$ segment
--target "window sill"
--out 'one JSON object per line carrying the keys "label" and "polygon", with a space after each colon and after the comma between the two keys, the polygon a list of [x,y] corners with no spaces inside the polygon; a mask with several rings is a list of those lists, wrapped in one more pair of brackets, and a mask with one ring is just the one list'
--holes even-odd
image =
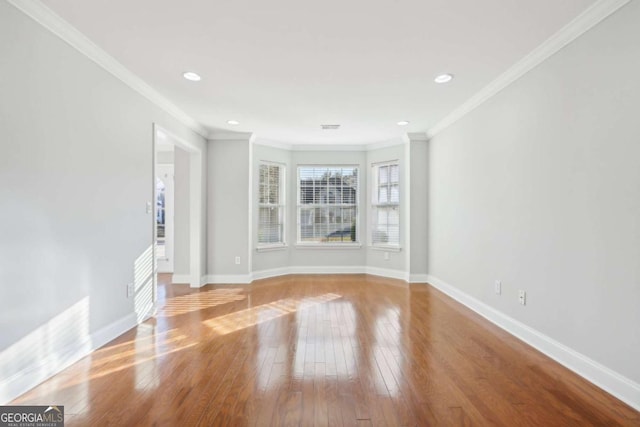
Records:
{"label": "window sill", "polygon": [[340,244],[322,243],[314,244],[316,243],[298,243],[296,245],[296,249],[329,250],[338,250],[342,249],[349,250],[356,250],[361,248],[363,246],[359,243],[344,243]]}
{"label": "window sill", "polygon": [[285,250],[289,247],[288,246],[287,244],[274,244],[272,245],[259,246],[255,248],[257,252],[261,252],[278,251]]}
{"label": "window sill", "polygon": [[388,252],[401,252],[402,248],[399,246],[394,246],[376,245],[372,245],[368,247],[373,250]]}

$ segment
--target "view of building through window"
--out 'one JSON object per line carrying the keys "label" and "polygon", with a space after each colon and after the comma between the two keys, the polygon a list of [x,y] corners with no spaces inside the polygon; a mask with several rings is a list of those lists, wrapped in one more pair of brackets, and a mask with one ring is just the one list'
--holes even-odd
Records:
{"label": "view of building through window", "polygon": [[358,241],[358,168],[354,166],[332,166],[298,166],[298,240],[302,243],[352,243]]}

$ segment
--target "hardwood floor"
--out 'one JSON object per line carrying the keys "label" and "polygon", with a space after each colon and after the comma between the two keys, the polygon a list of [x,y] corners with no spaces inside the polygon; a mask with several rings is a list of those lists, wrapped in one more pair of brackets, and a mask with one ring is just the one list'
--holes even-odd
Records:
{"label": "hardwood floor", "polygon": [[639,413],[429,286],[415,285],[364,275],[330,275],[322,276],[288,276],[255,282],[249,286],[209,286],[193,291],[185,285],[160,285],[161,306],[156,317],[140,325],[16,400],[14,404],[65,404],[66,425],[163,425],[172,426],[315,425],[319,426],[386,425],[471,425],[534,426],[640,425]]}

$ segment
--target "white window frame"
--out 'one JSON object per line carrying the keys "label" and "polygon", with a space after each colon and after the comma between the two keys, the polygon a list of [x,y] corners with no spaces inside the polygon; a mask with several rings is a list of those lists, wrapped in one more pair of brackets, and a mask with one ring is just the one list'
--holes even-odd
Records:
{"label": "white window frame", "polygon": [[[402,227],[401,204],[402,195],[401,180],[401,172],[400,161],[396,159],[371,164],[370,187],[370,208],[369,215],[370,217],[368,234],[369,246],[374,249],[389,251],[401,251],[401,231]],[[376,230],[376,221],[377,209],[382,208],[395,207],[398,212],[398,243],[378,242],[374,242],[373,234]],[[398,166],[398,203],[378,203],[379,179],[379,169],[386,166]]]}
{"label": "white window frame", "polygon": [[[263,251],[283,249],[287,247],[286,239],[287,219],[286,192],[286,165],[278,162],[260,160],[258,168],[258,189],[257,193],[258,199],[258,219],[257,217],[256,247],[257,251]],[[282,214],[282,241],[273,243],[262,243],[259,241],[260,225],[260,208],[276,208],[281,210]],[[277,166],[280,170],[278,188],[279,195],[278,196],[279,204],[260,203],[261,186],[260,177],[260,169],[263,165],[268,167]]]}
{"label": "white window frame", "polygon": [[[362,178],[360,165],[354,164],[298,164],[297,169],[296,194],[297,194],[296,218],[297,226],[297,238],[296,247],[304,249],[356,249],[361,248],[361,237],[360,216],[361,209],[360,198],[360,190]],[[355,197],[355,204],[301,204],[300,172],[302,168],[316,168],[318,169],[325,168],[329,169],[334,168],[350,168],[356,170],[358,179]],[[310,208],[314,208],[331,207],[329,206],[342,207],[355,207],[356,229],[356,242],[310,242],[301,240],[301,228],[300,213],[302,207]]]}

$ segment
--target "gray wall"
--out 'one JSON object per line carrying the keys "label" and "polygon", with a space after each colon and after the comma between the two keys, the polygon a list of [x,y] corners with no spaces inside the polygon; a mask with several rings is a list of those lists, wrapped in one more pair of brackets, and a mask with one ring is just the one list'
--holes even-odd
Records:
{"label": "gray wall", "polygon": [[410,269],[410,274],[419,280],[424,280],[424,276],[428,273],[428,246],[429,216],[428,212],[429,196],[428,188],[429,178],[429,147],[425,137],[425,140],[417,139],[412,139],[409,146],[410,168]]}
{"label": "gray wall", "polygon": [[[250,271],[249,248],[249,202],[250,192],[249,179],[250,157],[250,145],[248,140],[217,140],[209,142],[207,171],[208,177],[208,228],[207,233],[208,239],[208,275],[247,275]],[[241,261],[239,265],[234,264],[236,255],[240,257]]]}
{"label": "gray wall", "polygon": [[[0,228],[0,379],[6,379],[26,369],[67,354],[80,343],[87,342],[89,335],[132,314],[137,307],[126,295],[126,284],[134,281],[135,262],[151,246],[153,217],[145,212],[146,203],[153,200],[153,166],[152,123],[157,122],[172,133],[205,149],[204,140],[90,60],[7,3],[0,2],[0,125],[2,131],[0,165],[0,197],[3,201]],[[19,341],[28,344],[18,356],[12,352]]]}
{"label": "gray wall", "polygon": [[[640,1],[630,3],[430,141],[429,273],[636,382],[640,382],[640,210],[640,130],[638,117],[640,102]],[[527,290],[527,306],[517,304],[517,289]],[[493,294],[493,280],[503,280],[503,294]]]}
{"label": "gray wall", "polygon": [[190,215],[190,160],[189,153],[179,147],[175,147],[174,156],[174,275],[188,276],[190,267]]}
{"label": "gray wall", "polygon": [[202,280],[208,273],[208,243],[209,212],[208,191],[208,162],[209,158],[207,153],[208,145],[205,140],[202,155],[197,156],[192,153],[190,155],[189,172],[192,177],[195,173],[193,169],[196,162],[194,157],[200,159],[199,169],[202,181],[200,189],[201,205],[200,225],[201,235],[196,237],[199,239],[200,267],[200,279]]}

